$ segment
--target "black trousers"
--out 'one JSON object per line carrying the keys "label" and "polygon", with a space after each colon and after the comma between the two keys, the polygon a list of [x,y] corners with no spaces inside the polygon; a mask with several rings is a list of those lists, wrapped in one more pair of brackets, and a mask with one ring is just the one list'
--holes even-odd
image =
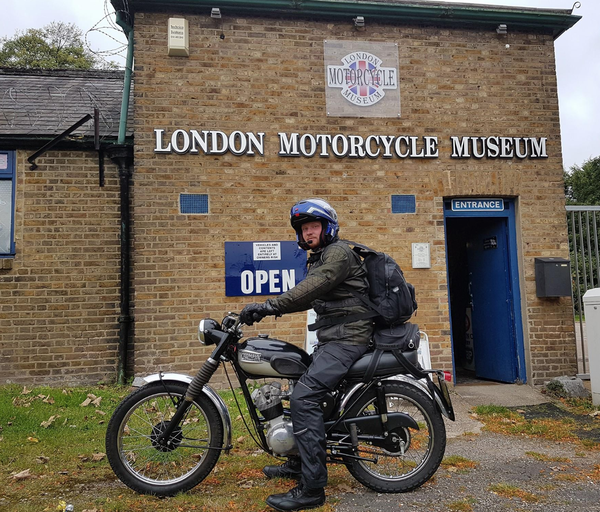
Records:
{"label": "black trousers", "polygon": [[322,346],[317,345],[310,367],[299,380],[293,391],[290,403],[294,434],[299,451],[301,462],[303,486],[312,489],[317,489],[325,487],[327,483],[326,452],[326,436],[323,415],[320,405],[327,393],[333,390],[346,374],[353,363],[357,360],[367,351],[367,347],[343,344],[334,342],[330,342]]}

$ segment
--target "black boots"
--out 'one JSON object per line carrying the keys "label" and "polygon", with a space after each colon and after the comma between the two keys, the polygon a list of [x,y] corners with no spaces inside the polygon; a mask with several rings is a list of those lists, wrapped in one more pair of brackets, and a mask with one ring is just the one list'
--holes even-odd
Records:
{"label": "black boots", "polygon": [[[316,508],[322,506],[326,501],[325,493],[323,488],[315,489],[308,489],[301,484],[286,493],[270,495],[265,502],[271,507],[280,512],[292,512]],[[284,464],[276,466],[267,466],[263,468],[263,472],[267,478],[290,478],[299,480],[301,477],[301,462],[299,458],[295,457],[290,457]]]}
{"label": "black boots", "polygon": [[324,489],[310,489],[299,485],[286,493],[270,495],[265,502],[271,507],[280,512],[292,512],[316,508],[324,505],[326,498]]}
{"label": "black boots", "polygon": [[263,472],[267,478],[271,479],[274,478],[287,478],[300,480],[301,476],[301,461],[297,458],[291,458],[281,465],[276,465],[266,466],[263,468]]}

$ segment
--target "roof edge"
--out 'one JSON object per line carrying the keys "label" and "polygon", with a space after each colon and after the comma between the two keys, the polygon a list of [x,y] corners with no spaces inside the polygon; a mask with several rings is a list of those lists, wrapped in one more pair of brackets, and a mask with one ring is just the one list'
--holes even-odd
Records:
{"label": "roof edge", "polygon": [[22,68],[0,67],[0,75],[34,76],[48,76],[74,78],[80,77],[89,78],[118,79],[123,79],[124,74],[124,70],[103,70],[95,69],[85,70],[63,69],[50,69],[28,68]]}
{"label": "roof edge", "polygon": [[[479,4],[457,4],[445,2],[427,3],[416,0],[407,2],[399,1],[394,2],[371,0],[309,0],[303,1],[291,0],[128,0],[127,4],[131,12],[176,11],[199,13],[205,9],[208,16],[212,8],[219,7],[224,11],[222,15],[227,16],[227,9],[231,9],[232,16],[243,14],[266,16],[314,17],[319,16],[330,19],[363,16],[384,23],[430,24],[447,26],[466,27],[478,26],[494,28],[501,24],[521,30],[532,30],[549,32],[556,38],[575,24],[582,16],[573,15],[570,10],[498,6]],[[115,9],[123,8],[123,0],[111,0]]]}

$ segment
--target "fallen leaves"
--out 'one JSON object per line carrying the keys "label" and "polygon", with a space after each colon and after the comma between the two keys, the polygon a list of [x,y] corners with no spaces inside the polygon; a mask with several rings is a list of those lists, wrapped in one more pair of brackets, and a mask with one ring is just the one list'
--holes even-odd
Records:
{"label": "fallen leaves", "polygon": [[106,454],[104,453],[98,452],[100,453],[94,453],[92,456],[92,461],[97,462],[101,461],[102,460],[106,457]]}
{"label": "fallen leaves", "polygon": [[90,404],[96,406],[94,407],[99,407],[102,399],[102,397],[98,397],[92,393],[88,394],[86,399],[79,405],[82,407],[86,407],[90,405]]}
{"label": "fallen leaves", "polygon": [[47,429],[48,428],[61,416],[57,415],[52,415],[48,420],[41,422],[40,426]]}
{"label": "fallen leaves", "polygon": [[51,405],[55,403],[55,401],[51,395],[40,394],[33,396],[27,396],[31,394],[31,390],[24,388],[20,396],[13,397],[12,403],[14,407],[30,407],[36,401],[40,400],[43,402]]}
{"label": "fallen leaves", "polygon": [[[91,461],[94,462],[99,462],[106,458],[106,454],[101,452],[97,452],[99,453],[93,453],[91,457]],[[81,462],[86,462],[90,461],[90,457],[85,455],[79,455],[78,458],[79,458]]]}
{"label": "fallen leaves", "polygon": [[29,479],[34,477],[35,476],[31,474],[31,469],[27,469],[20,472],[12,474],[11,478],[18,481]]}

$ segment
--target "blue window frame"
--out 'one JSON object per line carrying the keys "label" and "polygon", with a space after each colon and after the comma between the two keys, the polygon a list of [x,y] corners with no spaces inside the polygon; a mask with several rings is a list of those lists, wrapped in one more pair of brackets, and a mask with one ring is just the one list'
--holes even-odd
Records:
{"label": "blue window frame", "polygon": [[0,258],[12,257],[15,253],[14,234],[15,175],[15,151],[0,151]]}

